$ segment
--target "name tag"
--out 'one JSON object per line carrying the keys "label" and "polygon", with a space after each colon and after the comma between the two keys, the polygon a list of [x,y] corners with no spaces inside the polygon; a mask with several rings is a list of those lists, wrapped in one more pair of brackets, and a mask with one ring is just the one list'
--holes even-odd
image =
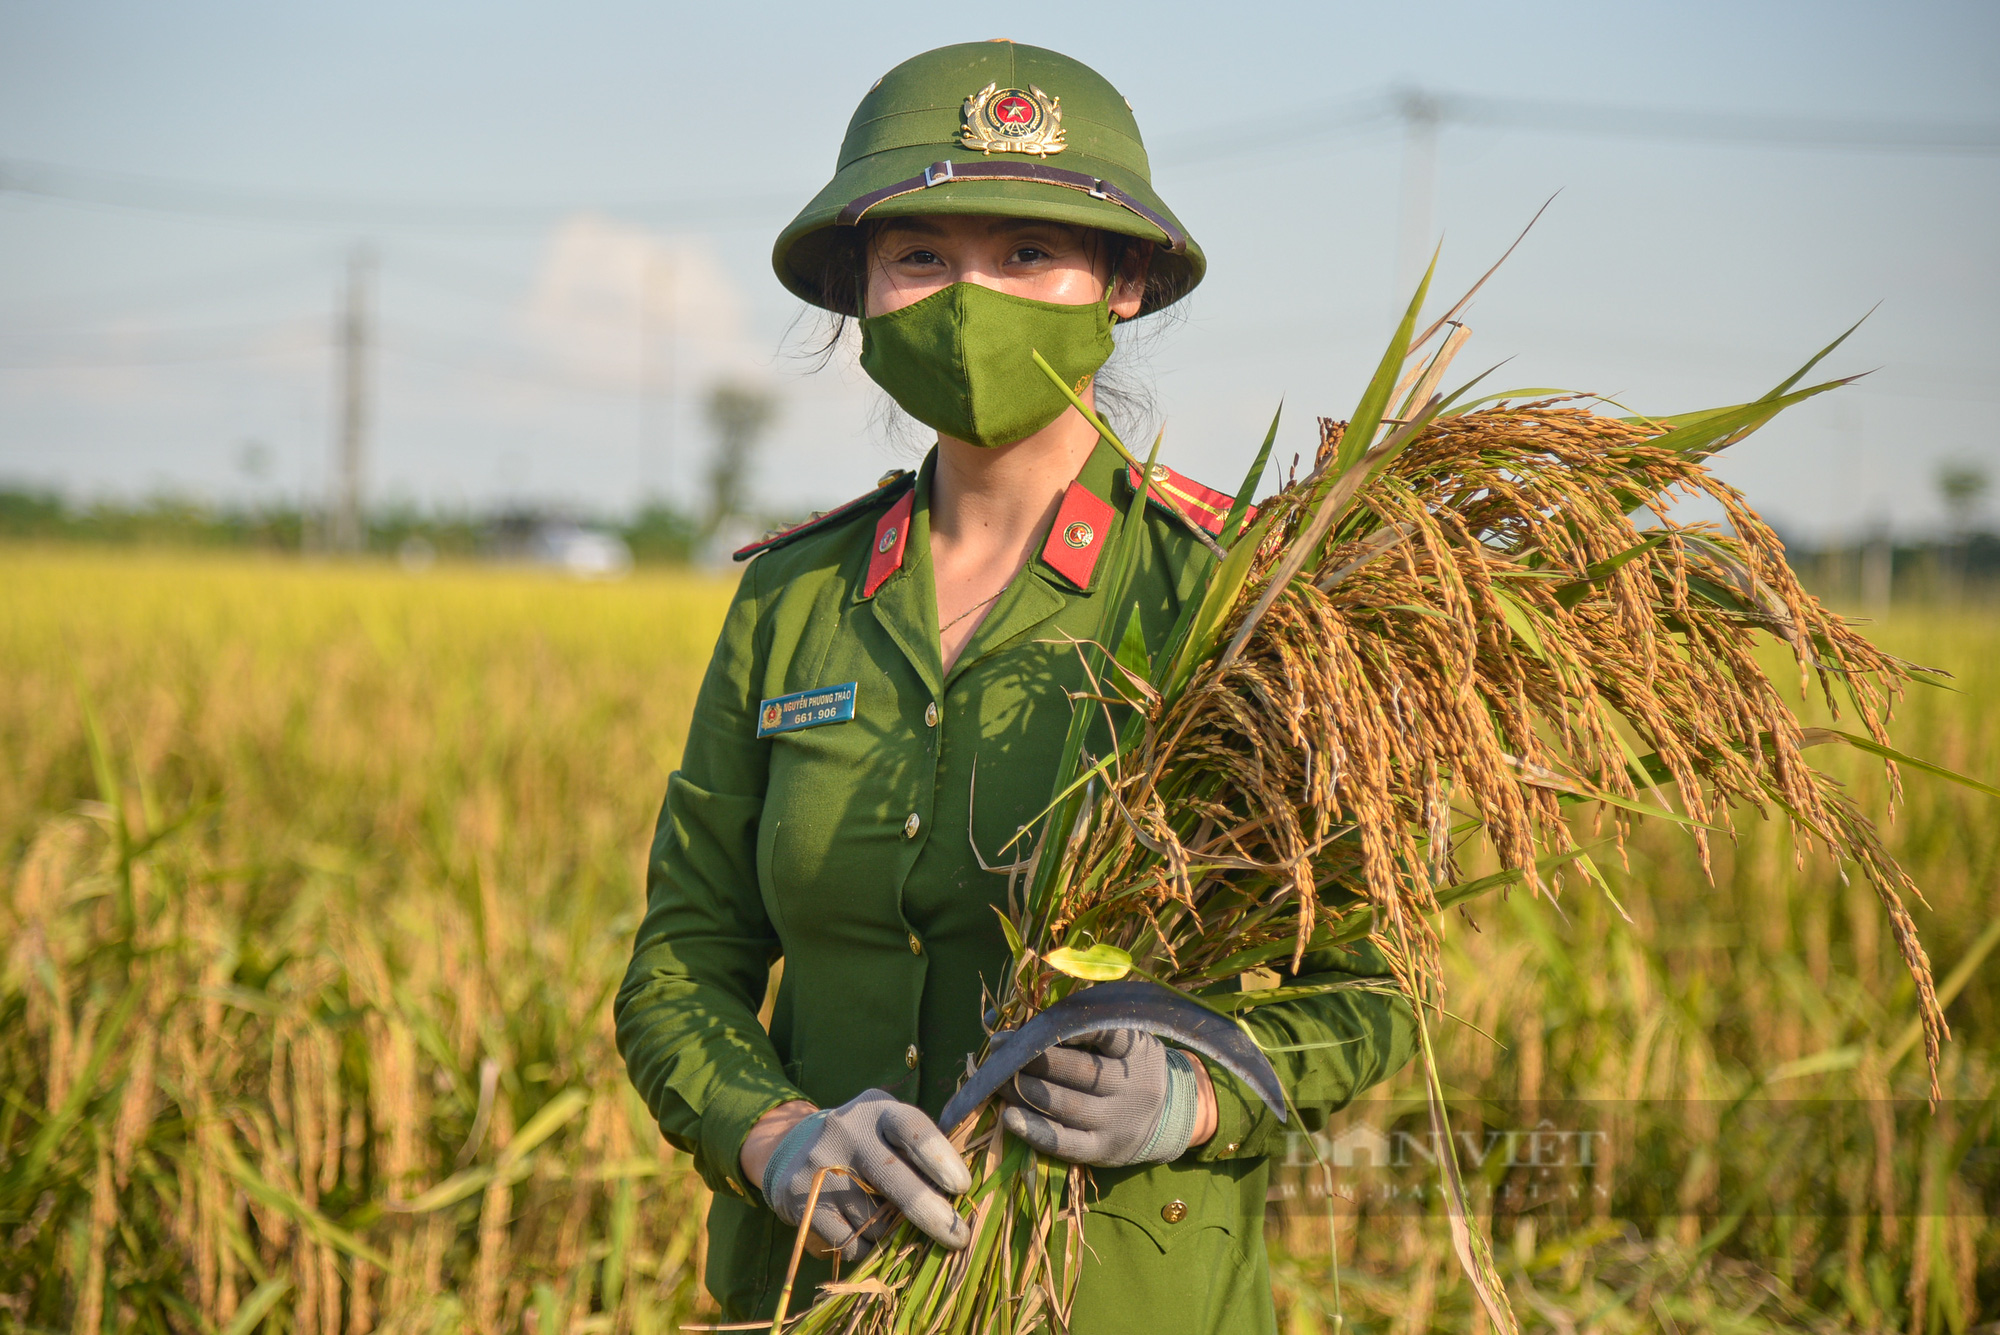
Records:
{"label": "name tag", "polygon": [[843,685],[806,691],[762,701],[759,708],[757,737],[761,738],[779,733],[853,720],[857,683],[851,682]]}

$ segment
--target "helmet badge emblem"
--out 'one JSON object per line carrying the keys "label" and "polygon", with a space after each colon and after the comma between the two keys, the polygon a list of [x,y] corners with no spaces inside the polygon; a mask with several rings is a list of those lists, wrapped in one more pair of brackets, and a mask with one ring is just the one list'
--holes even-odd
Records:
{"label": "helmet badge emblem", "polygon": [[964,126],[960,143],[984,153],[1013,152],[1045,156],[1061,152],[1066,146],[1066,136],[1061,124],[1060,99],[1048,95],[1037,87],[1001,89],[993,82],[966,99],[963,109]]}

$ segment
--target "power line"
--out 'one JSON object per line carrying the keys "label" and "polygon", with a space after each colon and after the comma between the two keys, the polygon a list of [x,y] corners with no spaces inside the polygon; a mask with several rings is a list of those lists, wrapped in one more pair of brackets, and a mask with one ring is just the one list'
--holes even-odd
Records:
{"label": "power line", "polygon": [[465,203],[326,195],[288,195],[156,177],[113,173],[21,159],[0,159],[0,192],[64,202],[248,223],[350,228],[541,229],[587,208],[677,225],[762,221],[772,211],[789,210],[809,189],[744,193],[689,200],[580,200],[538,203],[518,202]]}
{"label": "power line", "polygon": [[80,321],[127,317],[134,311],[146,312],[190,306],[224,305],[277,287],[323,280],[327,254],[323,247],[315,246],[306,251],[261,264],[158,279],[115,293],[102,290],[41,298],[39,303],[9,304],[9,320],[25,319],[0,331],[0,337],[27,332],[60,332]]}
{"label": "power line", "polygon": [[[347,336],[344,314],[337,314],[330,335],[325,315],[236,325],[142,330],[127,329],[60,331],[81,336],[52,342],[45,331],[26,331],[44,351],[32,360],[5,360],[18,333],[0,333],[0,371],[115,369],[242,360],[307,352],[338,355]],[[386,320],[371,308],[366,315],[367,351],[513,383],[525,383],[592,396],[627,397],[647,392],[647,382],[639,374],[594,378],[562,371],[558,360],[525,347],[402,321]],[[370,270],[371,288],[381,269],[378,261]]]}
{"label": "power line", "polygon": [[[2000,123],[1819,116],[1626,106],[1449,92],[1407,87],[1252,117],[1187,135],[1156,137],[1156,157],[1176,165],[1193,166],[1238,160],[1275,150],[1418,124],[1683,142],[1876,153],[1985,156],[2000,153]],[[790,211],[813,187],[731,192],[701,198],[488,202],[462,202],[258,191],[157,177],[106,172],[22,159],[0,159],[0,194],[246,223],[343,228],[539,229],[586,208],[680,226],[752,225]]]}
{"label": "power line", "polygon": [[1356,133],[1456,127],[1778,148],[1944,155],[1988,155],[2000,153],[2000,122],[1945,121],[1821,116],[1642,107],[1447,92],[1405,87],[1250,118],[1169,141],[1176,146],[1171,160],[1184,165],[1205,164],[1309,143],[1356,137]]}
{"label": "power line", "polygon": [[1847,151],[1982,155],[2000,153],[2000,124],[1989,122],[1955,122],[1792,115],[1627,107],[1519,98],[1427,93],[1412,89],[1398,94],[1403,118],[1432,113],[1440,124],[1508,128],[1556,133]]}
{"label": "power line", "polygon": [[1351,99],[1310,105],[1278,113],[1250,117],[1183,136],[1154,136],[1153,156],[1176,165],[1199,165],[1289,147],[1297,144],[1394,127],[1397,118],[1394,103],[1387,93],[1378,93]]}
{"label": "power line", "polygon": [[[136,339],[123,331],[95,339],[100,344],[111,343],[111,349],[67,355],[59,352],[30,361],[0,362],[0,370],[22,371],[138,367],[249,359],[325,349],[326,336],[318,322],[294,319],[253,324],[192,329],[147,331]],[[141,345],[127,350],[117,346],[136,342]],[[217,347],[215,339],[228,340]]]}
{"label": "power line", "polygon": [[450,355],[390,338],[383,338],[380,347],[385,355],[401,360],[499,382],[515,388],[527,385],[542,389],[595,398],[624,400],[632,397],[639,389],[634,382],[614,379],[601,381],[513,362],[484,361]]}

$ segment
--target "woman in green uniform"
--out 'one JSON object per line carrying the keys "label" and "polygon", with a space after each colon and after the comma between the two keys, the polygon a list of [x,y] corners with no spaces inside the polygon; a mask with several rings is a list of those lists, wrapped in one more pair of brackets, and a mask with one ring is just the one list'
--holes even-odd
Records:
{"label": "woman in green uniform", "polygon": [[[861,1256],[898,1213],[949,1247],[968,1237],[953,1200],[968,1176],[933,1121],[984,1043],[982,993],[1005,975],[1003,848],[1047,800],[1081,673],[1069,641],[1097,624],[1100,568],[1138,481],[1135,470],[1072,409],[1028,358],[1036,348],[1088,399],[1115,325],[1171,305],[1202,279],[1204,256],[1155,192],[1130,105],[1093,70],[1053,52],[1002,41],[948,47],[910,59],[877,81],[851,119],[834,179],[777,239],[776,274],[801,299],[861,321],[863,367],[907,412],[939,433],[918,471],[892,473],[869,495],[737,553],[749,559],[696,704],[681,767],[671,778],[650,858],[648,908],[616,1007],[618,1039],[632,1078],[671,1142],[689,1152],[712,1189],[706,1283],[732,1320],[770,1316],[815,1167],[839,1163],[866,1179],[869,1190],[832,1175],[812,1223],[823,1251]],[[1074,1325],[1082,1333],[1273,1330],[1263,1237],[1268,1162],[1287,1130],[1237,1078],[1147,1034],[1117,1030],[1048,1052],[1009,1088],[1006,1127],[1047,1153],[1094,1168]],[[1375,992],[1341,991],[1253,1012],[1307,1129],[1408,1060],[1414,1031],[1408,1007]],[[1230,498],[1157,468],[1133,588],[1149,647],[1165,638],[1210,555],[1193,528],[1218,531]],[[1386,973],[1366,949],[1308,956],[1294,982]],[[786,964],[767,1030],[757,1020],[772,963]],[[809,1262],[801,1286],[824,1279],[827,1262]]]}

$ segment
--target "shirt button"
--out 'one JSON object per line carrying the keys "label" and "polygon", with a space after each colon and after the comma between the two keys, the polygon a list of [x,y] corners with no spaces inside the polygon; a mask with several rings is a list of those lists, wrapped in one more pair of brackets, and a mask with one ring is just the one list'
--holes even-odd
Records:
{"label": "shirt button", "polygon": [[939,713],[936,702],[932,701],[927,705],[924,715],[925,726],[933,727],[937,725]]}
{"label": "shirt button", "polygon": [[906,1066],[913,1069],[918,1066],[920,1057],[919,1050],[915,1045],[911,1045],[906,1048],[905,1056]]}
{"label": "shirt button", "polygon": [[1184,1201],[1176,1199],[1162,1207],[1161,1216],[1168,1224],[1177,1224],[1185,1219],[1189,1210]]}
{"label": "shirt button", "polygon": [[1224,1152],[1232,1154],[1239,1150],[1240,1144],[1236,1142],[1230,1142],[1224,1148]]}
{"label": "shirt button", "polygon": [[903,826],[903,832],[907,840],[915,837],[919,831],[921,824],[919,813],[912,812],[907,818]]}
{"label": "shirt button", "polygon": [[908,936],[908,944],[913,955],[922,955],[922,943],[916,934],[912,932]]}

